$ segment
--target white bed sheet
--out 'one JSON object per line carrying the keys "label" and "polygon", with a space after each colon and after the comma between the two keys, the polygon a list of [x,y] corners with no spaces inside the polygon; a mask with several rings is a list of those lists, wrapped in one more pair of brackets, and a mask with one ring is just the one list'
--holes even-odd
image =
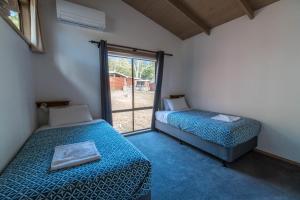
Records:
{"label": "white bed sheet", "polygon": [[58,128],[69,127],[81,125],[92,124],[97,123],[101,121],[103,121],[103,119],[97,119],[87,122],[76,123],[63,125],[57,126],[52,126],[46,125],[39,128],[35,131],[35,133],[39,132],[39,131],[51,129]]}
{"label": "white bed sheet", "polygon": [[160,122],[168,124],[166,123],[168,123],[167,118],[170,113],[177,112],[175,111],[157,111],[155,114],[156,120],[160,121]]}

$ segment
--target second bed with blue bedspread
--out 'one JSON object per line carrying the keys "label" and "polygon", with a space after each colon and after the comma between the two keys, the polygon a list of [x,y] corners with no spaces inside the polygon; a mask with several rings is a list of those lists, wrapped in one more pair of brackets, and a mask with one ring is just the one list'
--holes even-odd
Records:
{"label": "second bed with blue bedspread", "polygon": [[233,122],[225,122],[212,119],[210,118],[220,113],[196,110],[188,110],[186,111],[173,112],[167,115],[167,123],[183,131],[191,133],[200,137],[205,140],[221,145],[225,147],[233,147],[245,142],[253,138],[259,134],[261,126],[260,122],[255,120],[243,117],[237,121]]}

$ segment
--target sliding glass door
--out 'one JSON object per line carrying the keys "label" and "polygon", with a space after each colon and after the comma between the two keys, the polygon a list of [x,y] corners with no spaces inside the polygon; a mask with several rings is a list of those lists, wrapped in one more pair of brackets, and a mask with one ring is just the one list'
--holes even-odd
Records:
{"label": "sliding glass door", "polygon": [[151,127],[152,112],[154,100],[155,85],[155,71],[156,61],[142,58],[130,57],[125,57],[111,54],[108,58],[109,64],[110,83],[112,107],[113,123],[114,128],[122,133],[126,133],[148,129]]}

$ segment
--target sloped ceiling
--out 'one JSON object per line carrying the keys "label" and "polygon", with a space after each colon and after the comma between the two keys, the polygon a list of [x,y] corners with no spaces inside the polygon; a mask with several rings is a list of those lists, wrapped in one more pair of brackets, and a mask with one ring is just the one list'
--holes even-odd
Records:
{"label": "sloped ceiling", "polygon": [[210,35],[210,30],[215,27],[244,15],[248,15],[251,20],[255,17],[255,10],[256,10],[280,0],[122,0],[126,3],[165,28],[183,40],[203,32]]}

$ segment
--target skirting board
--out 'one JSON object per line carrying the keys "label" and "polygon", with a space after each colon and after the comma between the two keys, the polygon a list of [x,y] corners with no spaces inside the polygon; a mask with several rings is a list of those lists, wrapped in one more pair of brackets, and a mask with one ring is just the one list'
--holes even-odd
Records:
{"label": "skirting board", "polygon": [[271,153],[266,152],[262,150],[257,149],[253,150],[256,152],[272,158],[283,161],[284,162],[288,163],[295,166],[300,167],[300,163],[294,161],[278,156]]}

